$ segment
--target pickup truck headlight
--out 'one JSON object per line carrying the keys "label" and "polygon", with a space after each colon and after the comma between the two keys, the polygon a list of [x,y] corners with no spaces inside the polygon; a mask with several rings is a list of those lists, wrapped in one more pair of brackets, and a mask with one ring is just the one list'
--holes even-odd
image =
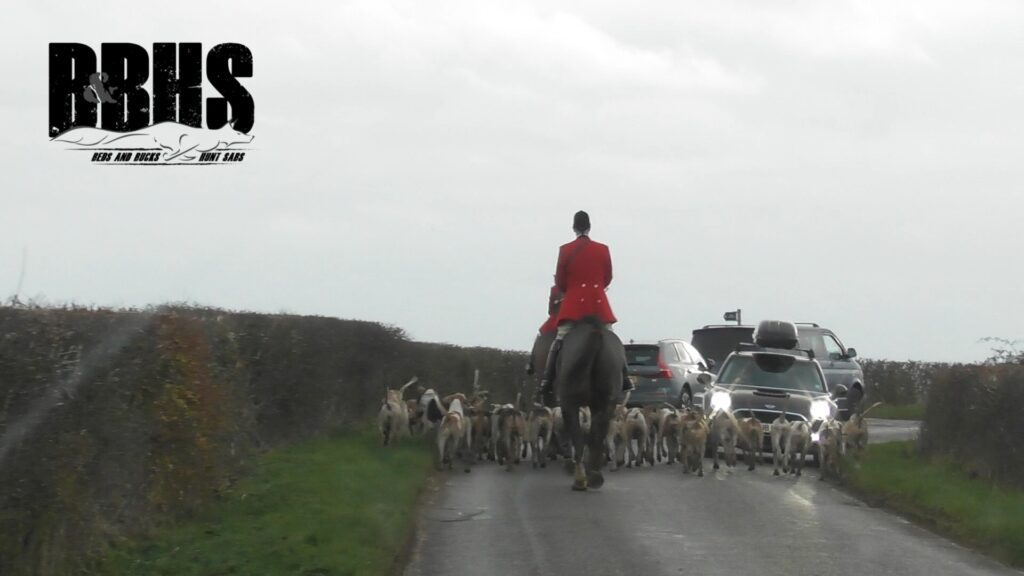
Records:
{"label": "pickup truck headlight", "polygon": [[731,407],[731,396],[729,392],[719,390],[712,394],[710,404],[712,412],[719,410],[729,410]]}
{"label": "pickup truck headlight", "polygon": [[814,400],[810,406],[810,414],[813,420],[826,420],[831,414],[831,404],[826,400]]}

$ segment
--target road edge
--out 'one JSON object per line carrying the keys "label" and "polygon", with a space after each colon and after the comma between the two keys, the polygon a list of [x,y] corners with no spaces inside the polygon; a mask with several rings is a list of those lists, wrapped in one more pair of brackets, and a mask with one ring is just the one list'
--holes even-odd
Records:
{"label": "road edge", "polygon": [[436,501],[442,485],[437,471],[432,466],[426,473],[426,477],[416,497],[411,511],[409,525],[406,529],[406,533],[403,544],[394,558],[389,575],[394,576],[402,576],[406,572],[422,543],[425,511]]}
{"label": "road edge", "polygon": [[841,482],[832,484],[835,488],[860,501],[870,508],[882,510],[905,520],[917,527],[931,533],[1005,568],[1020,572],[1024,567],[1024,563],[1016,564],[1003,557],[1001,548],[988,545],[982,540],[958,533],[943,526],[942,519],[937,517],[937,513],[907,501],[892,498],[883,493],[878,493],[853,484],[850,480],[850,461],[844,463],[845,470]]}

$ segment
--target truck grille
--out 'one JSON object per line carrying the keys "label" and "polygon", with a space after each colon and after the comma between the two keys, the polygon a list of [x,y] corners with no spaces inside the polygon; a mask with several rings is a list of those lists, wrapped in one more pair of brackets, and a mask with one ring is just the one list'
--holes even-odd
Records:
{"label": "truck grille", "polygon": [[[781,413],[781,411],[763,410],[739,409],[734,412],[734,415],[739,418],[754,417],[763,424],[771,424]],[[787,412],[786,419],[790,422],[802,421],[806,422],[809,419],[800,414]]]}

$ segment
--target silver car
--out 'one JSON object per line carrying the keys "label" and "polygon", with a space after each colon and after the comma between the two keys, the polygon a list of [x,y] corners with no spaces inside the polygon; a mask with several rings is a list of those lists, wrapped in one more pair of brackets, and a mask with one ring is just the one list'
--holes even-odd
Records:
{"label": "silver car", "polygon": [[712,380],[708,371],[711,366],[695,348],[684,340],[666,339],[653,344],[639,344],[631,342],[625,346],[629,374],[636,388],[631,394],[628,402],[628,406],[641,406],[666,402],[679,407],[696,403],[702,404],[705,388]]}

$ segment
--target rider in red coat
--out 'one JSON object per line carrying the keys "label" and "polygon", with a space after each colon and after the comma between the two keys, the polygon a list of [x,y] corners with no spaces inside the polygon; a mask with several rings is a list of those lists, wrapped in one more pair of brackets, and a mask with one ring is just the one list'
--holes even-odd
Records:
{"label": "rider in red coat", "polygon": [[[612,311],[605,291],[612,279],[612,267],[608,246],[589,239],[590,221],[587,212],[579,211],[574,216],[573,229],[577,235],[577,239],[560,247],[555,278],[556,288],[564,294],[557,318],[557,335],[549,352],[543,378],[537,393],[549,404],[553,394],[552,386],[557,356],[562,344],[562,340],[576,322],[588,316],[594,316],[607,325],[617,321]],[[632,389],[632,384],[624,370],[623,390]]]}

